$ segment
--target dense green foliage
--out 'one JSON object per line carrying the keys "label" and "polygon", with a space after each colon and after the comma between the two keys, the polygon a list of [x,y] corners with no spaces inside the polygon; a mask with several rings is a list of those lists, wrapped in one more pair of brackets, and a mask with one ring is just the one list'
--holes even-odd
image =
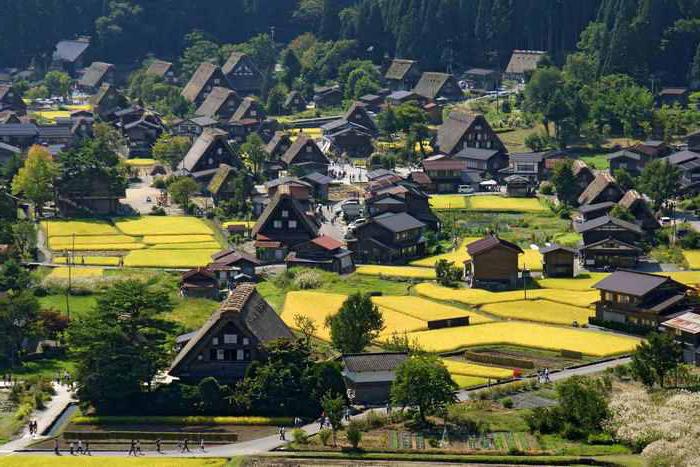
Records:
{"label": "dense green foliage", "polygon": [[[573,2],[558,0],[342,0],[276,0],[274,9],[261,0],[204,0],[197,2],[178,0],[59,0],[53,1],[27,0],[20,2],[5,2],[0,20],[0,62],[9,65],[27,65],[33,60],[39,65],[47,65],[56,41],[80,34],[92,35],[94,42],[91,56],[117,63],[138,62],[148,53],[175,60],[190,43],[185,37],[193,31],[204,31],[212,44],[241,43],[260,33],[274,30],[276,42],[285,43],[308,31],[323,40],[353,40],[356,58],[368,58],[378,63],[385,54],[420,59],[426,68],[440,69],[472,65],[504,67],[513,48],[547,50],[556,63],[564,63],[567,53],[579,48],[580,54],[569,59],[592,77],[622,72],[645,82],[653,72],[657,81],[672,84],[700,79],[699,49],[700,31],[700,2],[693,0],[584,0]],[[300,70],[294,60],[304,60],[298,55],[283,62],[289,74],[285,82],[289,88]],[[197,50],[220,58],[219,50],[200,43]],[[186,59],[183,67],[188,73],[195,64]],[[265,64],[260,66],[266,74],[272,66]]]}
{"label": "dense green foliage", "polygon": [[664,387],[666,375],[679,366],[682,358],[682,349],[678,343],[676,343],[671,335],[667,333],[658,333],[654,332],[649,335],[646,342],[642,342],[632,357],[631,369],[633,375],[645,385],[651,387],[657,384],[661,387]]}
{"label": "dense green foliage", "polygon": [[344,353],[359,353],[376,338],[384,327],[383,317],[377,306],[373,304],[369,295],[358,292],[349,296],[336,314],[327,317],[325,324],[330,330],[331,341],[334,347]]}

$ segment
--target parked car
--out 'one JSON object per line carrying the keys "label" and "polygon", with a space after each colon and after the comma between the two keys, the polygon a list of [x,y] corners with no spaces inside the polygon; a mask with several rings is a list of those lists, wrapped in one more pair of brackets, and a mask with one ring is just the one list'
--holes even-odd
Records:
{"label": "parked car", "polygon": [[458,189],[458,193],[461,194],[472,194],[476,191],[471,186],[467,185],[459,185]]}

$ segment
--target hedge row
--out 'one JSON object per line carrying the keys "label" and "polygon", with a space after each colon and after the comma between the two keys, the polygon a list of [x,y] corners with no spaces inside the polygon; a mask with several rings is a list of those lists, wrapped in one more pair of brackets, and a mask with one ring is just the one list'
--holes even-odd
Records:
{"label": "hedge row", "polygon": [[276,426],[293,424],[293,419],[289,417],[234,416],[77,416],[71,419],[73,424],[84,425],[152,425],[156,424],[171,425],[229,425],[252,426],[260,426],[271,425]]}
{"label": "hedge row", "polygon": [[595,317],[590,317],[589,322],[590,324],[635,335],[642,336],[642,337],[646,336],[655,329],[652,327],[630,323],[618,323],[620,322],[602,320]]}
{"label": "hedge row", "polygon": [[106,442],[125,441],[136,439],[143,440],[153,440],[160,439],[166,441],[176,441],[188,439],[194,442],[202,439],[206,442],[218,442],[233,443],[238,440],[238,435],[234,433],[187,432],[156,432],[134,431],[65,431],[63,434],[64,439],[69,440],[100,441]]}
{"label": "hedge row", "polygon": [[515,368],[532,369],[536,367],[533,361],[525,359],[487,354],[470,351],[464,351],[463,356],[468,359],[479,363],[492,364]]}
{"label": "hedge row", "polygon": [[558,455],[547,456],[539,455],[471,455],[449,454],[433,454],[390,452],[335,452],[310,451],[280,454],[276,453],[272,456],[264,459],[284,458],[295,459],[341,459],[364,460],[409,461],[417,462],[444,463],[500,464],[519,465],[588,465],[609,466],[614,464],[595,459],[591,457]]}

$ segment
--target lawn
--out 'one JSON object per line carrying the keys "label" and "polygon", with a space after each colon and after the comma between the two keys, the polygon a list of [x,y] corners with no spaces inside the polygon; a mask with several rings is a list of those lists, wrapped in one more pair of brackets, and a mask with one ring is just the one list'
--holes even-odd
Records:
{"label": "lawn", "polygon": [[173,249],[169,250],[161,249],[143,249],[130,252],[126,257],[124,263],[124,267],[182,268],[182,269],[205,266],[211,262],[211,256],[220,250],[220,248],[213,248],[209,249]]}
{"label": "lawn", "polygon": [[436,330],[413,332],[408,334],[409,339],[415,339],[419,345],[428,352],[446,352],[479,345],[508,344],[532,348],[539,348],[557,351],[564,350],[573,351],[597,357],[603,357],[632,352],[641,340],[635,338],[588,330],[557,327],[525,322],[495,322],[474,326],[448,328]]}
{"label": "lawn", "polygon": [[683,255],[691,269],[700,269],[700,250],[683,250]]}
{"label": "lawn", "polygon": [[51,271],[47,277],[53,279],[67,279],[69,276],[69,268],[70,270],[70,277],[75,278],[84,278],[103,277],[103,269],[99,268],[83,268],[75,267],[71,268],[65,267],[56,267]]}
{"label": "lawn", "polygon": [[466,249],[467,245],[479,239],[481,237],[467,237],[462,239],[457,248],[447,253],[432,256],[411,262],[412,266],[426,267],[433,268],[436,262],[442,259],[452,262],[457,266],[461,266],[464,261],[471,259]]}
{"label": "lawn", "polygon": [[582,160],[590,167],[593,169],[603,170],[609,168],[609,161],[606,154],[593,154],[589,155],[586,155],[579,157]]}
{"label": "lawn", "polygon": [[188,331],[194,331],[200,328],[220,305],[220,303],[212,300],[201,298],[182,298],[177,300],[174,309],[166,314],[166,319],[180,324]]}
{"label": "lawn", "polygon": [[470,324],[479,324],[494,321],[491,319],[475,312],[440,303],[414,296],[379,296],[372,298],[372,301],[379,306],[396,311],[415,318],[426,321],[452,318],[464,316],[469,316],[470,320]]}
{"label": "lawn", "polygon": [[588,323],[588,318],[595,315],[595,311],[589,308],[583,308],[539,299],[537,300],[526,300],[487,304],[480,309],[486,312],[504,318],[566,325],[570,325],[575,321],[580,324],[584,324]]}
{"label": "lawn", "polygon": [[123,466],[144,467],[223,467],[227,465],[227,459],[211,458],[164,458],[146,457],[142,458],[102,457],[96,456],[63,456],[59,457],[53,456],[21,456],[3,457],[2,463],[3,467],[44,467],[48,465],[60,467],[119,467]]}
{"label": "lawn", "polygon": [[363,275],[378,276],[417,279],[435,279],[435,270],[423,267],[399,266],[364,265],[366,266],[357,266],[357,273]]}
{"label": "lawn", "polygon": [[545,212],[549,209],[536,198],[512,198],[496,195],[463,196],[465,195],[448,194],[450,195],[432,195],[430,199],[430,204],[433,209],[442,210],[461,210],[491,212]]}
{"label": "lawn", "polygon": [[71,316],[74,317],[83,315],[90,310],[96,305],[97,299],[96,295],[90,295],[78,296],[68,295],[68,300],[65,295],[49,295],[44,297],[39,297],[39,302],[42,309],[54,309],[66,314],[68,309],[67,300],[70,307]]}
{"label": "lawn", "polygon": [[[419,283],[414,288],[417,294],[432,299],[456,302],[474,306],[492,303],[515,301],[524,299],[524,292],[520,290],[501,292],[492,292],[480,289],[461,288],[457,289],[443,287],[431,282]],[[527,298],[532,299],[547,299],[552,301],[580,307],[588,307],[599,298],[598,290],[586,291],[578,291],[554,289],[534,289],[527,291]]]}
{"label": "lawn", "polygon": [[443,362],[452,375],[474,376],[483,378],[502,379],[507,379],[513,377],[513,370],[476,364],[463,361],[448,359],[442,359]]}
{"label": "lawn", "polygon": [[[294,315],[298,314],[309,317],[316,326],[315,336],[326,341],[330,341],[330,331],[325,326],[326,317],[336,314],[348,296],[341,294],[332,294],[308,291],[294,291],[287,294],[281,316],[285,323],[292,328],[297,329],[294,319]],[[386,308],[381,307],[380,310],[384,319],[385,328],[381,335],[388,336],[395,332],[403,333],[427,328],[427,322]]]}

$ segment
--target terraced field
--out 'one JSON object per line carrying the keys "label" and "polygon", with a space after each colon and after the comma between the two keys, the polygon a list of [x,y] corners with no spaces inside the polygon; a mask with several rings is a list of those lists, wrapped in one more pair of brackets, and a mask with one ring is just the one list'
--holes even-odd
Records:
{"label": "terraced field", "polygon": [[379,306],[396,311],[415,318],[426,321],[453,318],[463,316],[470,316],[470,324],[479,324],[493,321],[492,319],[472,311],[468,311],[463,309],[414,296],[380,296],[372,298],[372,301]]}
{"label": "terraced field", "polygon": [[[85,253],[74,264],[119,265],[116,255],[108,252],[126,252],[124,259],[124,267],[172,268],[187,268],[203,266],[209,263],[211,255],[222,248],[209,225],[200,219],[192,217],[176,216],[145,216],[137,218],[124,218],[116,219],[111,223],[107,221],[78,220],[66,221],[42,221],[42,227],[47,235],[49,248],[57,252],[74,251]],[[56,258],[57,262],[65,264],[66,258]],[[110,260],[96,259],[111,256]]]}
{"label": "terraced field", "polygon": [[446,195],[432,195],[430,199],[430,204],[433,209],[442,210],[461,210],[487,212],[509,212],[514,213],[523,212],[543,212],[547,211],[547,207],[542,204],[537,198],[512,198],[496,195],[491,195],[469,196],[453,194]]}
{"label": "terraced field", "polygon": [[358,274],[377,276],[416,279],[435,279],[435,273],[434,269],[422,267],[398,266],[366,265],[358,266],[356,270]]}
{"label": "terraced field", "polygon": [[595,316],[595,311],[589,308],[583,308],[540,299],[536,300],[525,300],[487,304],[480,308],[483,311],[503,318],[566,325],[570,325],[574,322],[581,324],[587,324],[589,317]]}

